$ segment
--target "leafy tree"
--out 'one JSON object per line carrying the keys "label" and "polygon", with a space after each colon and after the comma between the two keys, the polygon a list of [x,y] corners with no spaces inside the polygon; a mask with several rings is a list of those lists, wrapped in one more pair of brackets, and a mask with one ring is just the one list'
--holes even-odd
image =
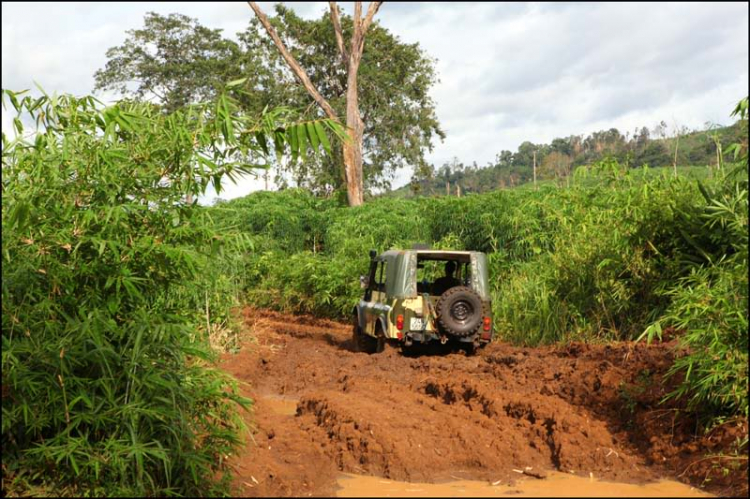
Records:
{"label": "leafy tree", "polygon": [[517,152],[513,156],[513,164],[516,165],[532,168],[534,152],[537,151],[537,162],[541,161],[538,152],[540,147],[528,141],[525,141],[519,145]]}
{"label": "leafy tree", "polygon": [[568,178],[571,172],[571,166],[572,162],[570,157],[562,152],[554,151],[545,157],[539,169],[541,179],[542,178],[553,178],[560,180],[564,178]]}
{"label": "leafy tree", "polygon": [[239,78],[242,70],[235,62],[239,57],[239,49],[236,43],[223,38],[220,29],[210,29],[203,26],[195,19],[179,14],[160,15],[150,11],[145,17],[143,29],[127,30],[128,36],[123,45],[110,48],[106,53],[108,60],[104,68],[94,74],[97,90],[107,89],[116,90],[127,96],[132,96],[139,100],[156,100],[163,105],[166,111],[170,112],[198,101],[211,99],[229,81]]}
{"label": "leafy tree", "polygon": [[[351,161],[363,163],[363,188],[387,187],[393,172],[405,166],[420,167],[424,162],[424,149],[431,149],[433,136],[443,137],[428,90],[436,81],[432,60],[426,57],[417,44],[404,44],[378,24],[370,24],[380,2],[372,2],[366,18],[361,21],[361,4],[355,3],[355,19],[339,13],[338,7],[332,2],[330,14],[317,20],[305,21],[283,5],[276,5],[276,17],[264,20],[259,16],[241,37],[249,53],[262,53],[262,59],[272,74],[271,80],[284,83],[280,93],[300,107],[309,103],[309,94],[316,95],[315,102],[329,116],[346,115],[354,150],[344,153],[353,155]],[[335,163],[323,166],[329,173],[322,177],[339,187],[344,179],[338,172],[347,162],[342,154]],[[259,21],[267,31],[277,33],[278,42],[273,43],[260,33]],[[289,88],[294,76],[302,82],[302,72],[310,84]],[[280,53],[280,40],[288,55],[284,65]],[[356,201],[357,195],[350,191],[348,199]],[[353,42],[348,47],[344,42],[345,38]],[[358,139],[362,142],[360,152],[357,143]],[[344,178],[355,178],[353,172]]]}
{"label": "leafy tree", "polygon": [[435,170],[433,165],[425,162],[422,166],[416,167],[410,181],[410,188],[413,194],[422,194],[431,193],[435,191],[430,187],[435,176]]}
{"label": "leafy tree", "polygon": [[644,126],[640,128],[640,130],[636,129],[636,133],[634,133],[633,139],[635,143],[635,147],[638,149],[643,148],[649,142],[650,138],[650,133],[648,128]]}
{"label": "leafy tree", "polygon": [[569,156],[572,154],[573,150],[571,143],[567,140],[562,138],[555,138],[550,145],[551,151],[560,153]]}
{"label": "leafy tree", "polygon": [[[358,102],[358,73],[364,47],[364,42],[367,31],[382,2],[371,2],[366,15],[363,19],[361,2],[355,2],[355,13],[349,47],[345,47],[340,21],[340,16],[336,2],[330,2],[331,21],[334,27],[338,51],[347,75],[346,87],[346,124],[348,140],[344,141],[342,153],[348,200],[350,206],[358,206],[364,202],[363,172],[363,125]],[[339,121],[337,113],[320,93],[309,77],[307,72],[300,66],[256,2],[248,2],[263,27],[276,46],[284,61],[320,108],[331,119]]]}
{"label": "leafy tree", "polygon": [[650,166],[664,166],[670,163],[670,159],[669,154],[663,142],[659,141],[650,141],[644,148],[636,153],[635,160],[635,166],[640,166],[647,163]]}
{"label": "leafy tree", "polygon": [[[291,107],[311,119],[319,117],[321,112],[284,61],[257,18],[253,19],[246,30],[239,34],[240,44],[221,37],[220,30],[211,30],[200,25],[197,20],[176,14],[165,16],[149,12],[142,29],[129,31],[129,37],[123,45],[109,49],[107,66],[96,73],[97,88],[118,90],[139,100],[154,99],[169,110],[210,97],[224,88],[225,82],[244,78],[243,93],[234,92],[238,87],[227,89],[247,113],[258,116],[264,108]],[[406,44],[374,22],[367,30],[367,43],[361,57],[358,74],[358,101],[363,123],[363,185],[365,189],[388,187],[395,172],[404,167],[423,168],[425,151],[432,149],[433,139],[445,137],[437,121],[434,103],[427,93],[437,80],[433,62],[417,44]],[[311,82],[339,117],[346,113],[347,72],[342,61],[331,16],[323,15],[320,19],[308,21],[297,16],[293,10],[279,4],[269,22],[286,43],[290,53],[307,72]],[[331,155],[299,157],[299,161],[283,156],[275,162],[278,182],[283,173],[290,173],[297,184],[323,194],[346,186],[342,150],[338,149]],[[342,37],[350,38],[353,33],[353,19],[343,14],[340,19]]]}
{"label": "leafy tree", "polygon": [[499,168],[505,169],[510,168],[513,162],[513,152],[506,150],[502,150],[496,157],[495,162],[495,166]]}

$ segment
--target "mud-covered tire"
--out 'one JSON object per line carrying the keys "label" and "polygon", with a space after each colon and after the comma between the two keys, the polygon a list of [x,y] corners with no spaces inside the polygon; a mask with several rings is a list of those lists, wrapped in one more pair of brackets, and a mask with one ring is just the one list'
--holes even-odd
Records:
{"label": "mud-covered tire", "polygon": [[365,334],[356,322],[353,327],[353,339],[354,351],[357,352],[372,354],[382,351],[382,347],[381,342],[377,339]]}
{"label": "mud-covered tire", "polygon": [[466,337],[475,333],[482,323],[483,305],[480,296],[471,288],[464,286],[458,286],[448,289],[438,300],[436,307],[438,326],[442,332],[458,337]]}

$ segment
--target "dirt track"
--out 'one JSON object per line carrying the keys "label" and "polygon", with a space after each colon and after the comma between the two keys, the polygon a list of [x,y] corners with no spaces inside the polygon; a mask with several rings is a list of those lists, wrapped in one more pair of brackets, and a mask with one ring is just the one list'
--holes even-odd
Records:
{"label": "dirt track", "polygon": [[494,342],[475,356],[457,352],[408,357],[392,347],[373,356],[351,352],[351,326],[330,321],[245,309],[245,318],[258,342],[246,344],[238,354],[225,354],[222,366],[240,380],[251,384],[244,391],[256,401],[253,417],[253,441],[241,455],[229,459],[237,471],[237,492],[245,496],[334,495],[336,478],[342,471],[406,481],[435,482],[455,478],[509,482],[518,476],[512,469],[556,470],[621,482],[642,482],[663,477],[690,480],[696,485],[709,475],[711,492],[747,495],[747,468],[726,478],[712,469],[713,460],[697,462],[707,451],[724,449],[739,435],[747,434],[746,420],[696,439],[694,422],[684,417],[675,422],[675,408],[656,405],[665,390],[656,382],[673,361],[669,344],[597,346],[575,344],[562,348],[520,348]]}

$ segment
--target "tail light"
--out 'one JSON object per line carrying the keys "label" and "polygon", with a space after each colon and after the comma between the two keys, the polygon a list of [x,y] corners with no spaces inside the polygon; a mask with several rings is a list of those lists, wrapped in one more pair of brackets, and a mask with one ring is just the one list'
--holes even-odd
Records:
{"label": "tail light", "polygon": [[489,317],[484,317],[483,320],[483,330],[486,331],[490,331],[491,327],[491,318]]}
{"label": "tail light", "polygon": [[396,322],[396,326],[398,330],[403,330],[404,326],[404,316],[400,314],[397,317]]}

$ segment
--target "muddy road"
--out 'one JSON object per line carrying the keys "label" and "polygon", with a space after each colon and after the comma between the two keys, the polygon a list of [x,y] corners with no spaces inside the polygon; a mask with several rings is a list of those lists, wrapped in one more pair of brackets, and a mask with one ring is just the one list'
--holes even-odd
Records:
{"label": "muddy road", "polygon": [[350,325],[330,321],[248,309],[244,311],[245,321],[255,340],[246,342],[239,353],[223,355],[221,366],[244,383],[243,392],[254,399],[253,429],[248,448],[228,461],[236,469],[238,494],[246,496],[335,495],[341,474],[370,475],[396,481],[435,483],[457,480],[479,480],[491,483],[512,484],[520,478],[540,481],[557,472],[593,479],[639,484],[665,478],[687,482],[718,494],[747,495],[747,459],[743,471],[726,474],[716,469],[716,460],[700,460],[707,453],[725,449],[740,435],[747,435],[746,422],[737,422],[709,435],[695,435],[695,421],[674,417],[679,407],[657,405],[665,390],[658,381],[674,359],[668,344],[594,346],[575,344],[564,347],[521,348],[495,342],[471,357],[458,350],[407,356],[393,347],[373,356],[352,352]]}

